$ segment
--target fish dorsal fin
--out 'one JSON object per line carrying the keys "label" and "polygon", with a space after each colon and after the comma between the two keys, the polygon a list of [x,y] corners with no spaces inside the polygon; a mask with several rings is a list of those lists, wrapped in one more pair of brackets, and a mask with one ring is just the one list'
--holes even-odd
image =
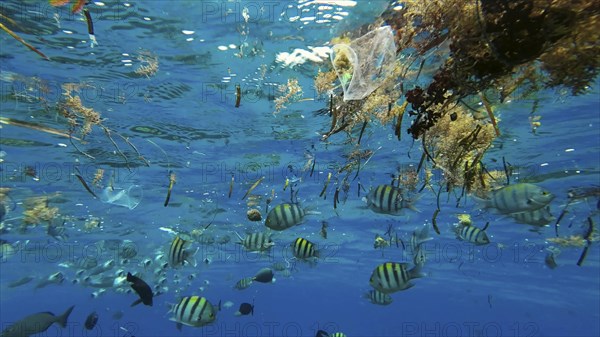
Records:
{"label": "fish dorsal fin", "polygon": [[488,227],[490,223],[488,220],[488,222],[486,222],[485,226],[480,230],[485,231]]}

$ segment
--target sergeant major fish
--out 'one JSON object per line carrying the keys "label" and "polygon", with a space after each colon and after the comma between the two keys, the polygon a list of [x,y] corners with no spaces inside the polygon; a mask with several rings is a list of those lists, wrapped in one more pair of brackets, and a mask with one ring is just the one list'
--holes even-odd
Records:
{"label": "sergeant major fish", "polygon": [[276,206],[270,210],[265,221],[265,226],[273,230],[281,231],[294,226],[302,223],[307,212],[303,209],[297,204],[293,203],[284,203]]}
{"label": "sergeant major fish", "polygon": [[188,249],[191,243],[183,239],[179,236],[176,236],[171,243],[168,252],[168,262],[171,267],[176,268],[185,264],[188,263],[195,267],[197,264],[195,260],[195,255],[198,250],[198,248],[193,252]]}
{"label": "sergeant major fish", "polygon": [[299,259],[307,259],[315,257],[319,257],[319,251],[315,249],[315,247],[313,243],[303,238],[298,237],[291,245],[292,249],[292,252],[295,257]]}
{"label": "sergeant major fish", "polygon": [[412,279],[426,276],[421,272],[422,264],[416,264],[412,269],[408,270],[408,263],[385,262],[374,269],[370,278],[370,285],[375,289],[383,293],[388,294],[407,289],[414,285],[409,281]]}
{"label": "sergeant major fish", "polygon": [[522,212],[537,210],[546,206],[555,198],[555,195],[540,187],[529,183],[516,183],[518,184],[509,185],[492,192],[489,199],[481,199],[474,196],[472,197],[485,208],[494,208],[503,214]]}
{"label": "sergeant major fish", "polygon": [[388,305],[392,303],[392,297],[388,294],[383,293],[377,290],[371,290],[363,296],[368,299],[369,299],[371,303],[381,305]]}
{"label": "sergeant major fish", "polygon": [[[169,312],[175,315],[169,320],[177,322],[177,329],[181,330],[182,325],[185,325],[195,327],[201,327],[209,324],[215,321],[216,317],[216,309],[206,298],[198,296],[191,296],[187,297],[183,297],[177,304],[172,306]],[[218,308],[220,311],[220,302]]]}
{"label": "sergeant major fish", "polygon": [[412,205],[413,201],[404,197],[401,189],[390,185],[380,185],[375,188],[371,189],[366,197],[363,198],[369,208],[378,213],[394,215],[401,215],[404,209],[409,209],[415,211],[419,211]]}
{"label": "sergeant major fish", "polygon": [[275,244],[271,239],[269,234],[265,233],[254,233],[250,234],[243,238],[236,232],[236,234],[241,241],[237,243],[242,245],[246,250],[251,251],[258,251],[260,252],[269,250]]}
{"label": "sergeant major fish", "polygon": [[485,231],[489,223],[482,229],[471,225],[459,224],[455,226],[455,232],[458,239],[472,243],[476,245],[482,245],[489,244],[490,240]]}

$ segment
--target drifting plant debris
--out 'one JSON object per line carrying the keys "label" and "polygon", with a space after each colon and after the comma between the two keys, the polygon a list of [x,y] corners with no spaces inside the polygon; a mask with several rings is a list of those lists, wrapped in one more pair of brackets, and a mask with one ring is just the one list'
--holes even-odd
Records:
{"label": "drifting plant debris", "polygon": [[303,91],[299,84],[297,79],[293,78],[289,78],[286,85],[281,85],[278,87],[278,91],[281,95],[275,99],[275,112],[276,114],[286,107],[287,104],[295,102],[301,99]]}
{"label": "drifting plant debris", "polygon": [[37,226],[43,223],[47,225],[51,225],[52,221],[59,216],[59,211],[58,207],[51,207],[49,204],[51,199],[60,194],[52,194],[54,195],[30,197],[24,200],[23,205],[25,209],[23,212],[23,221],[20,230],[22,232],[26,231],[28,226]]}
{"label": "drifting plant debris", "polygon": [[154,76],[158,71],[159,67],[158,56],[149,51],[142,50],[137,57],[137,59],[142,64],[133,72],[139,76],[143,76],[148,78]]}
{"label": "drifting plant debris", "polygon": [[[113,134],[121,138],[137,155],[137,159],[141,160],[147,167],[150,163],[144,158],[135,146],[127,138],[103,125],[100,113],[91,108],[85,107],[77,93],[88,86],[86,83],[66,83],[62,85],[63,93],[63,99],[58,105],[58,110],[60,115],[67,119],[69,127],[69,135],[76,133],[83,139],[92,132],[92,128],[96,126],[102,129],[105,135],[114,147],[116,152],[123,158],[127,167],[130,168],[130,162],[129,158],[120,148],[112,136]],[[71,144],[82,154],[91,159],[95,159],[94,157],[80,149],[73,141],[74,137],[70,137]]]}

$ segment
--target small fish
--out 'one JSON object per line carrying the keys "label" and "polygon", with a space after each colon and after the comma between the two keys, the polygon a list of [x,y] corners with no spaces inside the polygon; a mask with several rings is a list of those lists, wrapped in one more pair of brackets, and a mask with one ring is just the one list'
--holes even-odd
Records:
{"label": "small fish", "polygon": [[328,333],[322,330],[318,330],[315,337],[330,337]]}
{"label": "small fish", "polygon": [[189,241],[183,239],[179,236],[176,236],[171,243],[168,252],[168,263],[172,268],[176,268],[183,265],[187,263],[195,267],[197,266],[195,255],[198,250],[198,248],[193,252],[188,249],[191,244]]}
{"label": "small fish", "polygon": [[374,249],[383,248],[387,247],[391,244],[388,241],[378,234],[376,234],[374,244]]}
{"label": "small fish", "polygon": [[296,258],[301,259],[306,259],[315,257],[319,258],[319,251],[315,249],[315,247],[313,243],[303,238],[297,238],[291,245],[293,254]]}
{"label": "small fish", "polygon": [[[172,313],[175,315],[169,319],[177,323],[177,329],[181,330],[182,325],[185,325],[195,327],[201,327],[209,324],[215,321],[216,317],[216,309],[206,298],[198,296],[191,296],[187,297],[183,297],[177,304],[171,306],[171,308],[168,313]],[[218,307],[220,310],[220,302]]]}
{"label": "small fish", "polygon": [[346,334],[345,334],[341,332],[336,332],[331,334],[330,333],[329,337],[347,337]]}
{"label": "small fish", "polygon": [[270,210],[265,221],[265,225],[270,229],[280,231],[300,224],[304,221],[305,211],[297,204],[284,203],[276,206]]}
{"label": "small fish", "polygon": [[8,284],[8,287],[11,288],[17,287],[28,283],[33,280],[33,278],[29,276],[26,276],[18,280],[12,282]]}
{"label": "small fish", "polygon": [[61,316],[56,316],[50,312],[43,312],[34,314],[26,317],[18,321],[1,332],[0,336],[5,337],[26,337],[46,331],[52,324],[57,323],[64,328],[66,327],[68,318],[75,306],[71,306]]}
{"label": "small fish", "polygon": [[392,297],[388,294],[383,293],[377,290],[371,290],[367,293],[366,293],[364,297],[370,300],[371,303],[381,305],[388,305],[392,303]]}
{"label": "small fish", "polygon": [[476,201],[480,203],[483,208],[493,208],[504,214],[523,212],[536,210],[547,206],[555,197],[555,195],[540,187],[529,183],[516,183],[518,184],[509,185],[492,192],[490,199],[483,199],[473,196]]}
{"label": "small fish", "polygon": [[485,231],[485,229],[483,230],[471,225],[458,224],[454,228],[457,238],[464,241],[472,243],[476,245],[485,245],[491,243]]}
{"label": "small fish", "polygon": [[367,207],[376,212],[379,213],[394,215],[401,215],[404,209],[409,209],[415,211],[419,211],[412,205],[413,201],[403,197],[403,193],[401,189],[390,185],[380,185],[371,190],[363,200],[367,203]]}
{"label": "small fish", "polygon": [[246,289],[252,285],[254,278],[252,277],[245,277],[236,282],[234,288],[240,290]]}
{"label": "small fish", "polygon": [[272,269],[268,268],[264,268],[260,270],[259,270],[256,275],[252,278],[254,282],[255,281],[263,283],[269,283],[274,282],[274,274]]}
{"label": "small fish", "polygon": [[128,272],[126,280],[131,283],[132,289],[137,293],[140,298],[132,303],[131,306],[134,306],[142,302],[144,305],[151,306],[153,305],[153,293],[151,287],[144,281],[142,279],[135,276]]}
{"label": "small fish", "polygon": [[245,238],[241,238],[238,233],[235,233],[241,241],[237,243],[242,245],[246,250],[251,251],[258,251],[260,252],[269,250],[269,249],[276,244],[271,240],[270,234],[258,232],[247,235]]}
{"label": "small fish", "polygon": [[58,273],[51,274],[47,279],[43,280],[37,284],[35,288],[37,289],[42,288],[50,284],[61,284],[64,280],[64,275],[60,272],[56,272]]}
{"label": "small fish", "polygon": [[92,330],[96,326],[99,317],[97,313],[94,311],[88,315],[85,321],[84,325],[87,330]]}
{"label": "small fish", "polygon": [[370,285],[375,289],[383,293],[388,294],[407,289],[414,285],[409,281],[412,279],[422,277],[425,275],[421,273],[421,265],[416,265],[410,270],[407,269],[408,264],[406,263],[387,262],[378,266],[374,269],[370,278]]}
{"label": "small fish", "polygon": [[254,307],[254,305],[249,303],[242,303],[240,306],[239,310],[235,313],[236,316],[247,315],[253,315]]}
{"label": "small fish", "polygon": [[11,257],[15,255],[15,248],[9,243],[1,243],[0,246],[0,262],[5,262]]}
{"label": "small fish", "polygon": [[290,179],[288,178],[286,178],[283,189],[284,192],[286,190],[290,183]]}

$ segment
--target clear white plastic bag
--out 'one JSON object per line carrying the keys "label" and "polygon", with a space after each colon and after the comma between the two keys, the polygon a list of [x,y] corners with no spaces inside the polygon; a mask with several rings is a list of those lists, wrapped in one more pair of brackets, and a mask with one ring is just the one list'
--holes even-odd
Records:
{"label": "clear white plastic bag", "polygon": [[344,101],[355,100],[359,100],[364,98],[378,88],[392,71],[395,65],[396,51],[393,32],[390,26],[383,26],[372,31],[354,40],[349,44],[338,44],[334,45],[330,57],[331,61],[341,83],[344,94]]}

